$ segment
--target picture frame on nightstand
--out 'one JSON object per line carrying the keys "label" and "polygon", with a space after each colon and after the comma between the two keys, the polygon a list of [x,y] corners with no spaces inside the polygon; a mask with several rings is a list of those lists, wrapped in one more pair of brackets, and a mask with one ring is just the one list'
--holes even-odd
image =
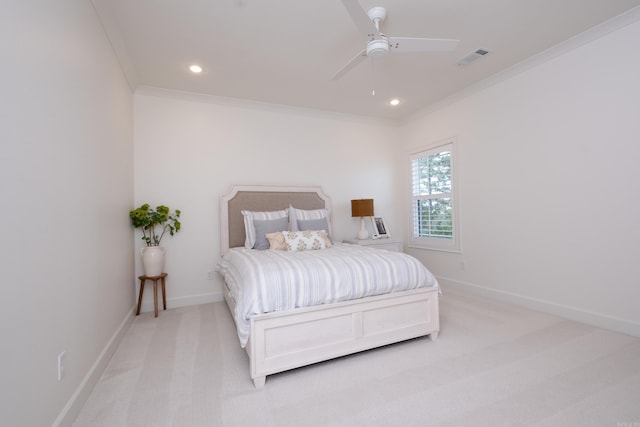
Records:
{"label": "picture frame on nightstand", "polygon": [[379,217],[371,217],[374,232],[372,238],[374,239],[389,238],[391,235],[385,223],[384,222],[383,218]]}

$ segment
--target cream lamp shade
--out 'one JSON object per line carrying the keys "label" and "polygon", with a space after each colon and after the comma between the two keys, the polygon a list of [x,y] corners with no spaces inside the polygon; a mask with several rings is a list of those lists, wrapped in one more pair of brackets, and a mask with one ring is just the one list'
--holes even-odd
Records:
{"label": "cream lamp shade", "polygon": [[374,214],[374,199],[360,199],[356,200],[351,200],[352,217],[361,217],[360,229],[358,233],[357,238],[361,240],[366,240],[369,236],[366,226],[365,221],[365,217],[372,217]]}

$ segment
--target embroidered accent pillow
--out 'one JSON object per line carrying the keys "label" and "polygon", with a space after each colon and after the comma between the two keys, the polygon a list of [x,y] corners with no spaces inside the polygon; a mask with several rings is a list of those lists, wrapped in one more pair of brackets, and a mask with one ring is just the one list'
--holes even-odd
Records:
{"label": "embroidered accent pillow", "polygon": [[[268,233],[265,236],[269,243],[269,250],[288,250],[284,235],[287,231],[278,232]],[[324,234],[325,247],[328,248],[332,247],[332,243],[327,234]],[[323,229],[318,231],[324,231]]]}
{"label": "embroidered accent pillow", "polygon": [[305,231],[289,231],[283,232],[284,237],[288,252],[289,251],[295,251],[316,250],[325,249],[326,245],[325,240],[328,234],[323,230],[307,230]]}

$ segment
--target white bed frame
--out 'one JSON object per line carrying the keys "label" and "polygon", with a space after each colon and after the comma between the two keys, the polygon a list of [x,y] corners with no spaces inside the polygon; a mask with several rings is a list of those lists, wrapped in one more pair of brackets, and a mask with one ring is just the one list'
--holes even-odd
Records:
{"label": "white bed frame", "polygon": [[[438,290],[433,287],[363,298],[355,300],[260,315],[252,317],[250,336],[246,349],[250,362],[250,374],[256,388],[264,387],[267,375],[276,373],[385,345],[427,335],[433,340],[437,339],[439,328]],[[258,210],[272,210],[283,209],[291,205],[302,209],[331,208],[331,200],[320,187],[291,187],[233,186],[229,192],[220,198],[221,244],[222,254],[244,241],[244,228],[238,225],[243,223],[239,209]],[[224,298],[233,314],[236,303],[225,286]],[[269,202],[262,208],[256,206],[265,200]],[[241,227],[241,235],[237,235]]]}

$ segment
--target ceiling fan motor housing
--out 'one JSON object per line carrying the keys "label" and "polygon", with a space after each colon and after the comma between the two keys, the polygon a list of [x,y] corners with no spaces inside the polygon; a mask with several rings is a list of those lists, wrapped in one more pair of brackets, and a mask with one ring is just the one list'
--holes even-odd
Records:
{"label": "ceiling fan motor housing", "polygon": [[387,13],[385,8],[383,7],[371,7],[367,12],[367,14],[371,20],[375,23],[378,22],[378,23],[384,21],[386,17]]}

